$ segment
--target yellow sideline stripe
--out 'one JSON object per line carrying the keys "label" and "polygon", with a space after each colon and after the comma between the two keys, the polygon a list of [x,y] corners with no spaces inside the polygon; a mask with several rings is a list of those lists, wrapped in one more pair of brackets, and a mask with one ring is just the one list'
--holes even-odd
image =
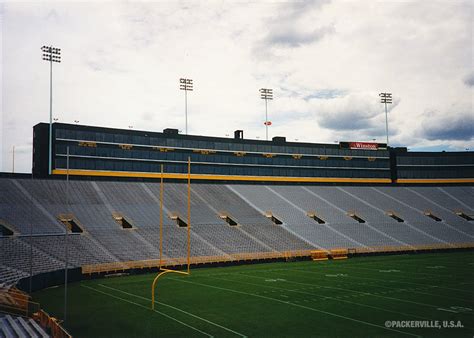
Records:
{"label": "yellow sideline stripe", "polygon": [[411,183],[418,184],[431,183],[435,184],[440,183],[474,183],[474,178],[461,178],[459,179],[398,179],[397,178],[396,183]]}
{"label": "yellow sideline stripe", "polygon": [[[284,182],[325,182],[348,183],[352,183],[356,182],[361,183],[391,183],[391,179],[381,178],[353,178],[309,177],[292,177],[270,176],[245,176],[223,175],[191,174],[191,180],[218,180],[241,181],[261,181]],[[136,172],[110,171],[91,170],[71,169],[69,171],[69,175],[78,176],[96,176],[119,177],[155,178],[158,179],[161,177],[161,173]],[[164,173],[163,177],[167,179],[187,179],[187,174],[173,173]],[[55,169],[51,172],[55,175],[66,175],[67,170],[63,169]]]}

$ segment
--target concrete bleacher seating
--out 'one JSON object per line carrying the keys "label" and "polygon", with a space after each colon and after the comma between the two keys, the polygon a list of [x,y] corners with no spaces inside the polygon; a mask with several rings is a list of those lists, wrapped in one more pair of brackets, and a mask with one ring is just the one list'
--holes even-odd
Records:
{"label": "concrete bleacher seating", "polygon": [[36,323],[33,319],[20,316],[15,316],[7,314],[0,314],[0,337],[10,337],[29,338],[38,337],[45,338],[50,336],[43,328]]}
{"label": "concrete bleacher seating", "polygon": [[[231,258],[237,255],[256,253],[267,254],[303,250],[329,250],[337,248],[358,248],[369,251],[374,247],[436,245],[449,245],[474,242],[474,223],[455,214],[460,211],[470,215],[474,214],[474,189],[468,186],[442,187],[361,186],[239,185],[193,183],[191,187],[191,256],[219,256]],[[103,263],[114,263],[139,260],[150,260],[159,258],[160,183],[128,182],[70,181],[69,187],[61,180],[0,179],[0,220],[12,226],[15,236],[0,236],[0,283],[10,285],[30,274],[30,249],[33,253],[33,274],[64,268],[64,259],[66,247],[65,227],[57,218],[62,214],[72,214],[83,229],[84,233],[68,235],[69,260],[72,267]],[[166,183],[164,188],[163,221],[163,257],[171,259],[187,256],[187,229],[179,226],[170,216],[180,217],[182,221],[187,222],[187,185],[182,183]],[[133,226],[125,230],[113,216],[119,215]],[[442,220],[436,221],[424,214],[428,211]],[[397,214],[404,222],[398,222],[388,214]],[[365,221],[360,223],[350,215],[356,215]],[[236,224],[228,224],[225,217],[230,217]],[[324,222],[318,222],[310,215],[316,215]],[[278,219],[282,224],[276,224],[270,216]]]}

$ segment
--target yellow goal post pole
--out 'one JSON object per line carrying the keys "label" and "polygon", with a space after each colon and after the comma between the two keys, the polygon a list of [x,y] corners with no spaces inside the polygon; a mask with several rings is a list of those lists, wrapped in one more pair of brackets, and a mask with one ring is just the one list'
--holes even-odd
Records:
{"label": "yellow goal post pole", "polygon": [[176,273],[186,275],[190,275],[190,245],[190,241],[191,207],[191,188],[190,184],[191,180],[191,160],[188,156],[188,164],[187,187],[187,252],[187,271],[182,271],[167,269],[162,269],[162,253],[163,231],[162,233],[163,225],[163,192],[164,188],[163,181],[163,165],[161,165],[160,195],[160,252],[159,271],[158,275],[154,278],[151,289],[152,299],[151,309],[154,310],[155,306],[155,290],[156,284],[159,278],[164,275],[168,273]]}
{"label": "yellow goal post pole", "polygon": [[163,176],[164,172],[163,168],[163,164],[161,164],[160,188],[160,235],[159,233],[160,239],[160,244],[159,242],[160,247],[159,268],[161,270],[162,265],[162,261],[163,241],[163,193],[164,189],[163,182]]}
{"label": "yellow goal post pole", "polygon": [[188,157],[188,166],[187,187],[188,192],[187,209],[187,272],[189,275],[190,271],[190,237],[191,217],[191,205],[190,201],[191,197],[191,184],[190,186],[191,178],[191,159],[192,158]]}

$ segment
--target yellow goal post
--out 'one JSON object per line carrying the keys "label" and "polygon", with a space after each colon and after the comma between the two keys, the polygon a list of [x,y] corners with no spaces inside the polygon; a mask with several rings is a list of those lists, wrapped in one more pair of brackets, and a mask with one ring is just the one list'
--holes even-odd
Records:
{"label": "yellow goal post", "polygon": [[154,279],[151,287],[152,301],[151,307],[154,311],[155,303],[155,294],[156,284],[159,278],[166,274],[171,273],[175,273],[185,275],[190,275],[190,261],[191,245],[190,240],[191,236],[190,232],[191,222],[191,205],[190,201],[191,195],[191,188],[190,184],[191,180],[191,160],[188,156],[187,191],[187,258],[186,263],[187,267],[186,271],[175,270],[171,269],[163,268],[163,202],[164,184],[163,179],[164,175],[163,164],[161,164],[160,187],[160,232],[159,236],[160,240],[159,247],[160,254],[159,259],[159,271],[157,275]]}

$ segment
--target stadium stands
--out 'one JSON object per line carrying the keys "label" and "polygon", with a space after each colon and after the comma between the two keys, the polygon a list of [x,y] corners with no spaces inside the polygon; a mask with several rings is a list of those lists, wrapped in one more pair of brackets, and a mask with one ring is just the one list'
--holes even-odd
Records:
{"label": "stadium stands", "polygon": [[45,338],[50,336],[45,330],[32,319],[19,316],[13,316],[8,314],[4,315],[0,313],[0,337],[18,337],[27,338],[40,337]]}
{"label": "stadium stands", "polygon": [[[223,260],[234,260],[238,257],[285,255],[290,252],[319,250],[324,253],[336,249],[353,249],[369,252],[385,247],[398,247],[411,248],[435,246],[453,247],[459,244],[474,243],[474,223],[467,218],[460,217],[459,213],[469,216],[474,214],[474,189],[468,186],[443,187],[363,186],[240,185],[206,184],[191,185],[191,257],[219,257]],[[97,181],[70,181],[69,186],[63,180],[38,180],[2,178],[0,182],[0,220],[12,227],[15,235],[0,236],[0,282],[5,286],[13,285],[16,281],[29,275],[31,265],[33,274],[63,269],[67,244],[71,268],[99,264],[119,264],[126,262],[159,259],[160,183]],[[180,228],[172,217],[177,215],[187,223],[187,185],[180,183],[165,183],[164,195],[163,257],[170,261],[186,256],[186,228]],[[65,226],[58,219],[59,215],[71,215],[85,231],[65,237]],[[122,227],[116,217],[126,219],[130,227]],[[425,215],[427,211],[440,218],[439,222]],[[280,223],[272,221],[271,217],[278,219]],[[226,217],[231,218],[233,222],[227,222]]]}

